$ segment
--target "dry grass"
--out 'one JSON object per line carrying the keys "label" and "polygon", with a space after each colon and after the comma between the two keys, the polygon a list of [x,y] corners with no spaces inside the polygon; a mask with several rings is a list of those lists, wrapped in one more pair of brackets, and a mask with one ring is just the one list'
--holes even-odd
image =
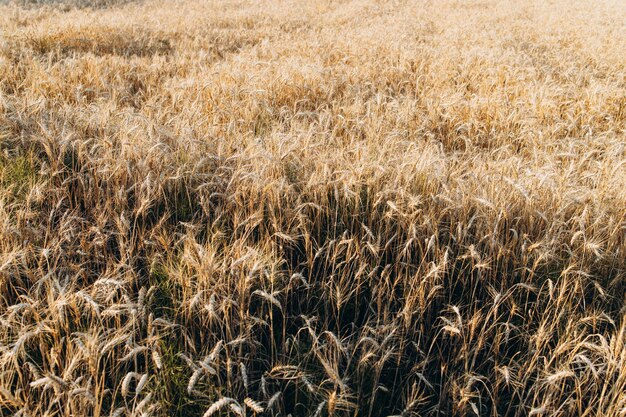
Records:
{"label": "dry grass", "polygon": [[622,1],[464,1],[186,1],[99,2],[97,8],[25,4],[0,7],[0,414],[21,416],[270,415],[277,416],[625,416],[626,406],[626,7]]}

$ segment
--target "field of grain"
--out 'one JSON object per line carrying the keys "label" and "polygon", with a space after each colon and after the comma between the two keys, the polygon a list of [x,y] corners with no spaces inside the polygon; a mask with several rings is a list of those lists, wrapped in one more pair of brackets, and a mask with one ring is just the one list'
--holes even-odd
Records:
{"label": "field of grain", "polygon": [[0,5],[0,416],[291,416],[295,417],[478,416],[626,416],[626,5],[623,1],[373,0],[208,0],[85,1],[42,3],[24,1]]}

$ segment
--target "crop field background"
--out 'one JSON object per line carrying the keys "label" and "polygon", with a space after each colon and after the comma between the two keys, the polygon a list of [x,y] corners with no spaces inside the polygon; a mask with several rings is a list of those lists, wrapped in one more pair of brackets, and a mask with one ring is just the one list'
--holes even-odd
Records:
{"label": "crop field background", "polygon": [[16,2],[0,4],[0,416],[280,416],[284,417],[487,416],[626,416],[626,3],[622,1],[373,0],[147,1]]}

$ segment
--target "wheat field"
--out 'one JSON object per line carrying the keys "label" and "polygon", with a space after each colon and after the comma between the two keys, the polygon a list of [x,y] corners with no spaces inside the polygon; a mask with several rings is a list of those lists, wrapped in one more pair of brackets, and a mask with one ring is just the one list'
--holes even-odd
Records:
{"label": "wheat field", "polygon": [[310,417],[561,416],[626,417],[626,5],[623,1],[373,0],[184,0],[106,1],[70,0],[44,4],[30,1],[0,4],[0,416],[255,416]]}

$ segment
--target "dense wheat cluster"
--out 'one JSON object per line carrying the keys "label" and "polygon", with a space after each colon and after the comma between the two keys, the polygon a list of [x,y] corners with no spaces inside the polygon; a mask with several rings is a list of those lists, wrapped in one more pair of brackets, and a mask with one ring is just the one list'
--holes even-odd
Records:
{"label": "dense wheat cluster", "polygon": [[256,0],[226,1],[158,0],[3,4],[0,8],[0,410],[2,416],[365,416],[626,416],[626,5],[623,1],[363,0],[334,1]]}

